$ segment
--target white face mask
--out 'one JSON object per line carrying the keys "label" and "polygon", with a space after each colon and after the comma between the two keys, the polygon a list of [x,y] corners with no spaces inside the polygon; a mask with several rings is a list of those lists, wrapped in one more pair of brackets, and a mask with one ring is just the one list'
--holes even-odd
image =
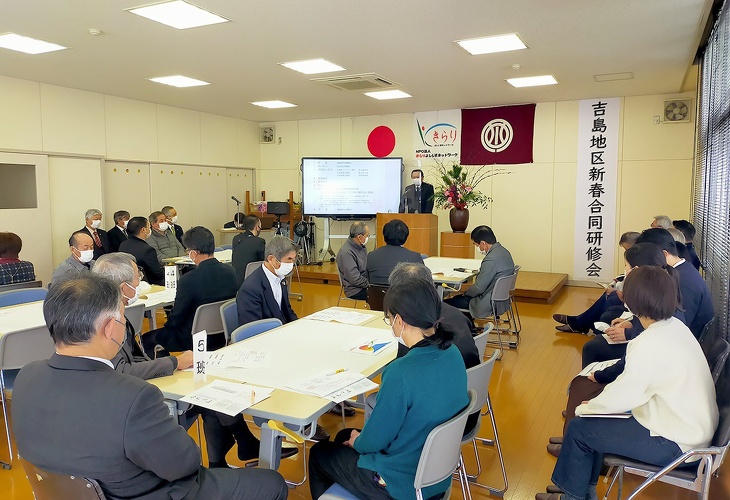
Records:
{"label": "white face mask", "polygon": [[95,229],[98,229],[101,225],[102,220],[93,220],[91,224],[91,227]]}
{"label": "white face mask", "polygon": [[412,179],[413,183],[413,185],[417,187],[421,186],[422,182],[421,178],[419,176],[418,178]]}
{"label": "white face mask", "polygon": [[166,222],[163,222],[159,223],[159,230],[164,232],[165,231],[169,229],[169,224]]}
{"label": "white face mask", "polygon": [[364,246],[366,246],[369,240],[370,235],[369,237],[368,235],[368,237],[366,237],[364,242],[363,245]]}
{"label": "white face mask", "polygon": [[82,251],[78,250],[80,254],[78,258],[79,262],[86,263],[90,262],[93,258],[94,251],[92,250],[86,250]]}
{"label": "white face mask", "polygon": [[481,255],[485,255],[487,254],[487,250],[481,249],[479,249],[479,251]]}
{"label": "white face mask", "polygon": [[293,269],[294,264],[292,263],[281,263],[279,269],[278,267],[275,271],[276,275],[280,277],[284,277],[288,275]]}
{"label": "white face mask", "polygon": [[125,230],[127,228],[128,220],[124,220],[123,222],[122,220],[122,226]]}
{"label": "white face mask", "polygon": [[123,286],[122,292],[123,296],[127,299],[127,306],[131,306],[133,304],[138,300],[139,296],[139,287],[133,288],[130,283],[124,282],[124,284],[128,288],[130,288],[134,290],[134,294],[132,297],[128,297],[124,292],[124,288]]}
{"label": "white face mask", "polygon": [[[400,344],[407,347],[407,346],[402,336],[404,331],[405,325],[404,323],[403,326],[401,330],[401,334],[400,336],[396,335],[391,326],[391,330],[393,335],[398,341]],[[395,318],[392,320],[395,321]]]}
{"label": "white face mask", "polygon": [[178,220],[178,216],[176,215],[177,216],[173,216],[171,220],[172,224],[176,224]]}

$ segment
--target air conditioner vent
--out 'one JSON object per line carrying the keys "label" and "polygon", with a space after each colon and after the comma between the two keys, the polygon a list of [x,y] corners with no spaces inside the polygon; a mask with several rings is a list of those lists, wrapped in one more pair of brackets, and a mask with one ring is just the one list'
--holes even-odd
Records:
{"label": "air conditioner vent", "polygon": [[397,88],[401,85],[388,80],[380,75],[373,73],[368,73],[364,74],[350,75],[341,76],[320,78],[312,79],[313,82],[322,83],[340,90],[363,92],[364,91],[391,89]]}

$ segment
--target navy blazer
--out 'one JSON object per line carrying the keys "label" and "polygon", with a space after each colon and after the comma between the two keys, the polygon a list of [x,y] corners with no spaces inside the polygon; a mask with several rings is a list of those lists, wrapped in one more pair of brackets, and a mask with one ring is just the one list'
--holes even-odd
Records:
{"label": "navy blazer", "polygon": [[123,231],[116,225],[108,231],[107,234],[112,252],[118,252],[120,246],[122,242],[128,239],[128,235]]}
{"label": "navy blazer", "polygon": [[281,283],[282,295],[281,308],[275,300],[271,286],[262,266],[252,273],[242,284],[236,297],[239,325],[243,325],[250,322],[263,319],[274,318],[281,320],[283,324],[296,320],[297,316],[291,307],[286,279]]}
{"label": "navy blazer", "polygon": [[685,323],[696,337],[699,337],[706,323],[710,321],[714,316],[714,308],[709,287],[699,273],[690,262],[686,261],[674,268],[679,274],[679,281],[683,311],[686,320]]}

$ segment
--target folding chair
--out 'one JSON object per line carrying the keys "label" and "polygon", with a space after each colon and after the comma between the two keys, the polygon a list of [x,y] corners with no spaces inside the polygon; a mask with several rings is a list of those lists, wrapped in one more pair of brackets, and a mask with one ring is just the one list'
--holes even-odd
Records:
{"label": "folding chair", "polygon": [[38,288],[34,287],[32,288],[26,288],[11,290],[0,292],[0,307],[3,307],[44,300],[48,292],[48,290],[44,288]]}
{"label": "folding chair", "polygon": [[[501,277],[496,280],[492,292],[491,303],[495,328],[498,337],[496,341],[490,341],[487,343],[500,349],[505,348],[517,348],[519,341],[519,334],[521,329],[521,325],[513,297],[513,292],[516,286],[517,273],[520,267],[516,265],[514,274]],[[515,340],[502,341],[502,332],[508,335],[515,335]],[[502,323],[506,323],[506,328],[500,326],[500,313],[507,319],[501,321]]]}
{"label": "folding chair", "polygon": [[239,326],[238,321],[238,317],[236,299],[232,299],[225,302],[220,306],[220,313],[227,345],[231,342],[231,333]]}
{"label": "folding chair", "polygon": [[263,261],[255,261],[248,264],[247,264],[244,275],[244,280],[247,278],[263,264]]}
{"label": "folding chair", "polygon": [[494,327],[494,324],[490,322],[485,326],[484,330],[480,334],[473,337],[474,342],[477,348],[479,353],[480,361],[483,361],[489,339],[489,335]]}
{"label": "folding chair", "polygon": [[231,343],[235,343],[265,332],[278,327],[282,325],[282,322],[277,318],[268,318],[247,323],[236,328],[231,335]]}
{"label": "folding chair", "polygon": [[358,308],[357,307],[358,300],[353,298],[347,297],[344,291],[344,286],[342,276],[340,272],[338,266],[337,269],[337,273],[340,284],[340,289],[337,304],[338,307],[340,304],[341,300],[347,300],[354,301],[355,303],[354,308]]}
{"label": "folding chair", "polygon": [[208,337],[224,333],[223,323],[220,312],[220,307],[230,299],[201,305],[197,309],[194,316],[191,333],[192,334],[205,330]]}
{"label": "folding chair", "polygon": [[370,310],[377,311],[383,311],[383,303],[384,297],[388,290],[389,286],[378,285],[370,284],[367,289],[367,303]]}
{"label": "folding chair", "polygon": [[63,499],[86,500],[105,500],[106,498],[99,484],[93,479],[48,471],[34,465],[21,457],[20,459],[36,500],[52,500]]}

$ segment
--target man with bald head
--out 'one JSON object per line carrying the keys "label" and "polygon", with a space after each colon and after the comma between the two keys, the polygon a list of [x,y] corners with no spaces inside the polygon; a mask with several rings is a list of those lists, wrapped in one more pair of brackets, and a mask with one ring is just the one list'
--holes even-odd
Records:
{"label": "man with bald head", "polygon": [[77,278],[90,271],[94,264],[94,243],[91,237],[86,231],[76,231],[71,236],[69,240],[69,244],[71,255],[58,266],[54,271],[49,285],[49,289],[54,286],[68,280]]}

